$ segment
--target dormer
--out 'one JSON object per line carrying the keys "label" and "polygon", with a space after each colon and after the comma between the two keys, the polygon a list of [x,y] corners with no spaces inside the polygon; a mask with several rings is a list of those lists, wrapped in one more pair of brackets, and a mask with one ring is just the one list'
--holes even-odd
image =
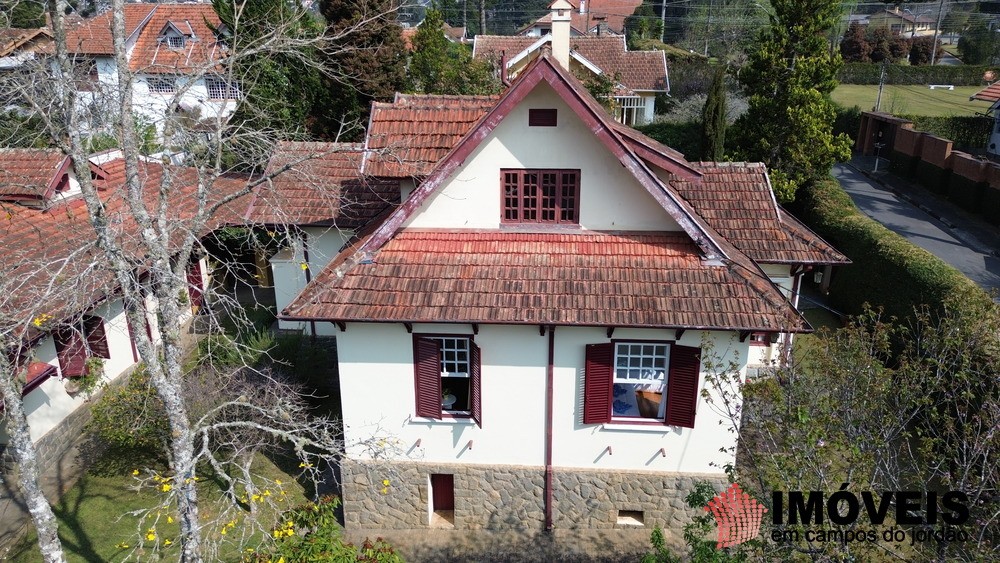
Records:
{"label": "dormer", "polygon": [[47,209],[63,201],[73,199],[81,193],[80,185],[73,171],[71,158],[54,149],[0,149],[0,202],[8,202],[34,208]]}
{"label": "dormer", "polygon": [[189,41],[193,41],[197,39],[190,23],[186,20],[181,21],[173,20],[169,20],[161,30],[158,36],[158,42],[162,45],[170,49],[183,49]]}

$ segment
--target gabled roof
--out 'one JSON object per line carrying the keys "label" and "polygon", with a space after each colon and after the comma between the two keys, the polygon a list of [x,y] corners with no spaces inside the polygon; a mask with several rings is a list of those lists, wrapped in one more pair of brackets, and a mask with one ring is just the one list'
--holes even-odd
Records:
{"label": "gabled roof", "polygon": [[[585,36],[570,38],[571,57],[575,52],[599,68],[603,74],[613,78],[628,90],[637,91],[669,91],[668,73],[664,51],[628,51],[624,36]],[[516,37],[479,35],[475,37],[473,54],[474,58],[489,60],[498,65],[503,52],[507,54],[509,67],[522,59],[537,56],[543,45],[551,41],[551,35],[540,37]]]}
{"label": "gabled roof", "polygon": [[[586,0],[584,7],[585,13],[580,13],[580,0],[568,0],[573,7],[571,15],[571,27],[582,34],[590,33],[602,23],[606,23],[609,30],[623,35],[625,19],[632,14],[642,4],[642,0]],[[551,26],[552,21],[550,12],[521,30],[524,31],[540,24]]]}
{"label": "gabled roof", "polygon": [[[193,71],[208,70],[225,56],[225,49],[209,26],[219,26],[221,23],[211,4],[158,4],[149,22],[140,32],[129,62],[130,70],[138,72],[180,74]],[[163,30],[169,26],[176,29],[185,36],[184,46],[179,49],[170,49],[163,37]]]}
{"label": "gabled roof", "polygon": [[[67,22],[67,49],[71,54],[86,55],[114,55],[111,29],[112,25],[111,12],[109,11],[89,19],[83,19],[73,23]],[[147,22],[157,8],[158,4],[139,3],[125,3],[124,10],[126,34],[130,37],[142,26]]]}
{"label": "gabled roof", "polygon": [[[28,29],[12,28],[0,28],[0,57],[5,57],[13,53],[25,45],[36,39],[43,39],[51,41],[52,36],[49,30],[45,28]],[[50,51],[50,48],[46,48],[45,51]]]}
{"label": "gabled roof", "polygon": [[1000,81],[996,81],[983,89],[970,96],[970,100],[980,100],[990,102],[995,102],[1000,100]]}
{"label": "gabled roof", "polygon": [[364,177],[360,172],[363,150],[361,144],[345,143],[292,142],[286,141],[278,144],[269,160],[265,175],[277,174],[267,186],[262,186],[256,190],[246,215],[247,222],[257,224],[280,225],[332,225],[340,228],[355,229],[363,225],[392,205],[398,204],[400,195],[398,182]]}
{"label": "gabled roof", "polygon": [[366,141],[366,155],[362,170],[365,175],[372,176],[404,178],[427,175],[434,166],[470,129],[496,103],[497,96],[468,96],[412,95],[397,94],[392,103],[373,103]]}
{"label": "gabled roof", "polygon": [[20,149],[0,148],[0,200],[32,199],[41,200],[51,196],[51,192],[59,182],[62,176],[69,168],[70,158],[57,149]]}

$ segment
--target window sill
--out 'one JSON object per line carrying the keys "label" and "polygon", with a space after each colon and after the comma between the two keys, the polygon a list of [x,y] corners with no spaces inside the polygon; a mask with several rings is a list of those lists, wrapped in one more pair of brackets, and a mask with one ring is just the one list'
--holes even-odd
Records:
{"label": "window sill", "polygon": [[459,417],[444,415],[442,419],[438,419],[421,417],[413,417],[409,420],[411,424],[430,424],[453,425],[462,425],[475,426],[476,423],[472,417]]}
{"label": "window sill", "polygon": [[600,426],[602,431],[621,432],[643,432],[664,434],[672,431],[674,427],[665,424],[661,422],[654,421],[648,422],[622,422],[614,421],[610,423],[604,423]]}

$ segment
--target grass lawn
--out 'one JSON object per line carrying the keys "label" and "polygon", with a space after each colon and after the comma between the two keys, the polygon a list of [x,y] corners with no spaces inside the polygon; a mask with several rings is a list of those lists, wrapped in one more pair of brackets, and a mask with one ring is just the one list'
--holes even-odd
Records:
{"label": "grass lawn", "polygon": [[[164,540],[176,541],[178,530],[176,519],[171,524],[167,522],[168,513],[163,513],[156,525],[156,541],[138,540],[154,524],[141,522],[128,512],[149,508],[161,500],[153,486],[138,491],[130,487],[136,482],[131,474],[112,476],[101,476],[85,473],[79,481],[53,508],[59,522],[59,534],[69,562],[121,561],[128,559],[157,559],[152,550],[155,543],[162,559],[176,560],[179,555],[179,543],[164,547]],[[278,511],[306,502],[303,489],[294,478],[261,456],[255,465],[265,480],[272,482],[276,479],[282,480],[281,488],[284,492]],[[201,520],[206,523],[218,520],[220,510],[228,504],[223,502],[218,484],[206,479],[199,486]],[[20,563],[42,562],[33,528],[24,540],[5,556],[5,560]],[[208,559],[238,561],[240,557],[239,546],[232,542],[221,543],[219,555]],[[207,524],[205,538],[210,541],[223,540],[220,530],[225,526],[223,522]],[[230,538],[238,536],[245,530],[238,524],[225,533]],[[256,545],[261,538],[259,533],[249,535],[249,545]],[[270,514],[262,517],[276,521],[276,510],[269,510]],[[222,520],[232,520],[234,515],[226,515]],[[144,551],[137,552],[135,548],[138,543]],[[128,548],[119,547],[121,543],[129,544]]]}
{"label": "grass lawn", "polygon": [[[969,97],[982,88],[974,86],[956,86],[954,90],[939,89],[931,90],[926,86],[916,85],[885,85],[882,97],[881,110],[896,114],[904,114],[934,116],[974,115],[978,113],[985,113],[991,104],[983,101],[969,101]],[[878,85],[857,85],[841,84],[832,93],[833,100],[846,107],[858,106],[868,111],[874,107],[878,92]]]}

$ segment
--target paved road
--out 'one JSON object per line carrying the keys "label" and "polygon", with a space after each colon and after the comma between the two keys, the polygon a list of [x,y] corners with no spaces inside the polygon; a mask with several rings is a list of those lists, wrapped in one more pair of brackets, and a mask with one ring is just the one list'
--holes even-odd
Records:
{"label": "paved road", "polygon": [[940,220],[861,173],[857,168],[869,164],[855,159],[853,165],[839,164],[834,167],[833,173],[861,211],[900,235],[957,268],[985,289],[1000,289],[1000,259],[991,253],[1000,249],[1000,238],[982,221],[935,197],[916,187],[898,182],[889,176],[879,178],[884,182],[892,182],[892,187],[908,196],[923,208],[933,210]]}

